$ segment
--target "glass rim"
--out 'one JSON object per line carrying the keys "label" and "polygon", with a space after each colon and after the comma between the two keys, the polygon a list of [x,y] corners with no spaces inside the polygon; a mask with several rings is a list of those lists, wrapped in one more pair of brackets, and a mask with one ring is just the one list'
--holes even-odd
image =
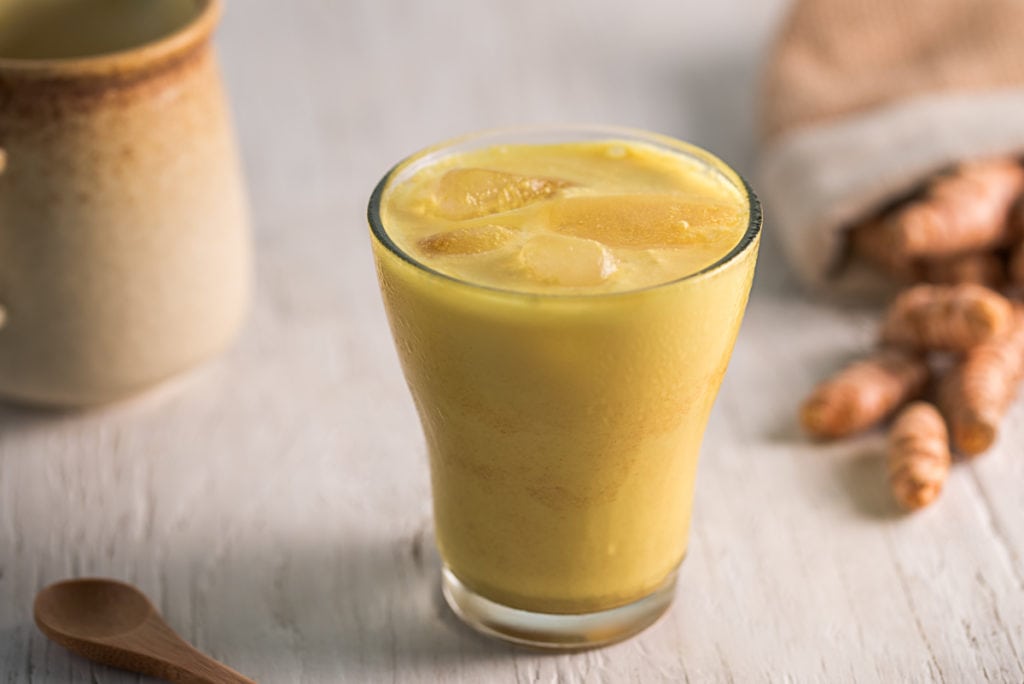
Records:
{"label": "glass rim", "polygon": [[[485,129],[449,139],[422,149],[402,159],[388,170],[372,191],[367,210],[367,217],[373,238],[395,256],[425,273],[467,287],[491,293],[521,297],[558,300],[608,298],[658,290],[702,277],[724,268],[748,252],[762,232],[763,216],[760,200],[746,179],[728,164],[704,148],[670,136],[635,128],[619,126],[582,124],[578,125],[539,125]],[[559,132],[598,135],[607,135],[607,139],[613,139],[617,136],[631,140],[654,143],[668,149],[684,153],[733,178],[728,179],[745,195],[749,212],[747,229],[730,251],[711,264],[699,270],[671,280],[632,289],[612,291],[563,293],[555,292],[533,292],[500,287],[478,283],[441,272],[420,261],[397,245],[384,227],[380,213],[383,196],[393,178],[400,172],[417,161],[464,144],[495,138]]]}

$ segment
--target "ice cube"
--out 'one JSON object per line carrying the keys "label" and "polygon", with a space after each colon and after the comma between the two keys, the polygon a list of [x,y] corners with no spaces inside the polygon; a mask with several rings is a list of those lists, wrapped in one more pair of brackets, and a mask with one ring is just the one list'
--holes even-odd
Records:
{"label": "ice cube", "polygon": [[448,171],[440,180],[435,197],[438,214],[448,219],[463,220],[517,209],[532,202],[552,196],[560,189],[569,185],[567,181],[546,178],[530,177],[481,168],[462,168]]}
{"label": "ice cube", "polygon": [[478,254],[494,250],[507,243],[516,236],[516,232],[503,226],[487,224],[489,225],[472,226],[436,233],[419,240],[417,244],[420,250],[431,256]]}
{"label": "ice cube", "polygon": [[541,283],[569,286],[589,286],[601,284],[614,273],[617,267],[615,258],[603,245],[596,241],[551,233],[540,233],[532,236],[523,244],[517,259],[527,277]]}
{"label": "ice cube", "polygon": [[562,234],[595,240],[612,247],[675,247],[713,242],[732,234],[734,228],[744,219],[736,205],[676,195],[620,195],[616,196],[582,196],[567,198],[551,205],[547,215],[551,230]]}

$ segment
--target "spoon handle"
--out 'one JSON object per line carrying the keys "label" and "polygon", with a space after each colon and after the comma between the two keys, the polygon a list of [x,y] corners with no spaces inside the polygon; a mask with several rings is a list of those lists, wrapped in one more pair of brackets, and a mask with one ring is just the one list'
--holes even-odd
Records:
{"label": "spoon handle", "polygon": [[167,680],[178,682],[193,682],[197,684],[256,684],[255,682],[223,664],[193,649],[194,652],[188,662],[169,663],[172,672],[168,673]]}
{"label": "spoon handle", "polygon": [[252,680],[201,652],[183,640],[161,620],[154,615],[145,626],[126,638],[122,637],[118,645],[127,651],[125,655],[136,656],[128,669],[175,682],[194,684],[257,684]]}

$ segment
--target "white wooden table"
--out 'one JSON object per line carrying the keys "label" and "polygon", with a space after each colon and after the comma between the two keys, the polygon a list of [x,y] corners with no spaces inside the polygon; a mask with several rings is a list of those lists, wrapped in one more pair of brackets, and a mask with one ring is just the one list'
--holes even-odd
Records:
{"label": "white wooden table", "polygon": [[437,554],[433,551],[424,446],[392,347],[375,284],[364,220],[365,200],[376,179],[398,158],[428,143],[472,129],[528,122],[609,122],[658,130],[706,145],[745,172],[753,165],[754,74],[783,2],[735,0],[708,3],[520,0],[513,3],[295,0],[244,0],[231,4],[219,41],[245,155],[259,249],[258,292],[245,336],[222,360],[136,401],[87,413],[59,415],[0,408],[0,681],[118,683],[138,678],[90,664],[45,641],[30,619],[32,595],[46,583],[73,575],[108,575],[138,583],[187,640],[262,682],[644,682],[671,681],[917,682],[1024,681],[1024,405],[1017,405],[997,448],[975,463],[957,465],[940,503],[912,517],[896,513],[885,489],[877,434],[830,447],[808,444],[793,423],[796,402],[823,373],[870,342],[876,311],[807,297],[792,281],[771,238],[771,222],[748,315],[708,431],[701,465],[691,546],[675,608],[639,638],[602,650],[570,655],[538,655],[480,638],[458,624],[441,603]]}

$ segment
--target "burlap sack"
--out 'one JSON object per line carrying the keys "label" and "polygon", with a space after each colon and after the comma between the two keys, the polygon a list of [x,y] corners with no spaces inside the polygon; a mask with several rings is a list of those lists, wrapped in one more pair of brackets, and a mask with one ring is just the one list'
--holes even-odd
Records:
{"label": "burlap sack", "polygon": [[913,189],[934,173],[962,159],[1024,151],[1024,0],[796,0],[769,57],[762,95],[762,146],[757,181],[771,224],[778,230],[793,268],[807,283],[821,283],[834,274],[844,247],[844,230],[856,220]]}

